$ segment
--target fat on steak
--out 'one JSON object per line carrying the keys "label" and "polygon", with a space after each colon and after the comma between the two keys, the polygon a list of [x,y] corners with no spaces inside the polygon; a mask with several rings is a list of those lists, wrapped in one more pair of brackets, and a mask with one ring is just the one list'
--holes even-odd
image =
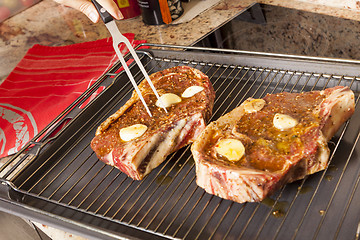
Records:
{"label": "fat on steak", "polygon": [[[91,143],[92,148],[100,160],[119,169],[130,177],[136,180],[140,180],[165,160],[168,155],[194,141],[205,128],[207,122],[211,116],[214,103],[215,94],[211,83],[206,75],[199,70],[186,66],[179,66],[160,71],[149,76],[162,99],[164,104],[170,105],[167,108],[168,114],[161,108],[156,98],[147,82],[143,81],[139,84],[139,88],[153,116],[149,116],[135,91],[125,105],[107,119],[99,126]],[[162,97],[167,95],[167,99]]]}
{"label": "fat on steak", "polygon": [[347,119],[353,114],[355,106],[353,92],[347,87],[338,86],[320,91],[315,91],[300,93],[290,93],[286,92],[266,95],[263,99],[248,99],[235,109],[209,124],[193,144],[191,149],[196,165],[196,183],[207,192],[223,198],[241,203],[261,201],[285,184],[303,178],[308,175],[325,169],[328,163],[329,155],[329,149],[327,143]]}

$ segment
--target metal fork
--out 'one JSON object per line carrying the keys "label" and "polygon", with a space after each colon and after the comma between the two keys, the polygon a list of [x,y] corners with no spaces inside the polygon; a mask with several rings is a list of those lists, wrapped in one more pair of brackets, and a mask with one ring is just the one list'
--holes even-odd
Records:
{"label": "metal fork", "polygon": [[123,36],[119,30],[113,17],[95,0],[91,0],[94,5],[99,13],[101,18],[105,24],[112,37],[113,43],[113,47],[127,75],[136,91],[148,114],[152,117],[152,115],[132,75],[119,49],[119,44],[124,43],[137,64],[149,85],[162,107],[165,111],[167,113],[165,106],[150,79],[150,78],[130,42],[127,38]]}

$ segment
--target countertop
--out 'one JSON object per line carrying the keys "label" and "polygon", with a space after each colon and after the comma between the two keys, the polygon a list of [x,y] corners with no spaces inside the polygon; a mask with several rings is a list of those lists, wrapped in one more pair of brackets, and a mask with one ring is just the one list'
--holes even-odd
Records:
{"label": "countertop", "polygon": [[[11,18],[0,25],[0,49],[0,79],[4,79],[16,65],[30,47],[36,44],[51,46],[57,46],[89,41],[110,37],[109,33],[101,21],[96,24],[94,24],[84,15],[70,8],[62,6],[51,0],[44,0],[29,9]],[[185,45],[190,45],[207,33],[240,12],[249,3],[239,3],[233,0],[226,0],[193,19],[189,22],[182,24],[172,25],[151,26],[143,24],[141,16],[130,19],[117,21],[119,29],[122,33],[130,32],[135,33],[136,39],[145,39],[150,43],[155,43]]]}
{"label": "countertop", "polygon": [[[0,83],[2,82],[31,47],[35,44],[51,46],[58,46],[95,40],[110,37],[110,35],[102,22],[94,24],[84,15],[72,9],[58,4],[51,0],[43,0],[43,1],[11,18],[0,24]],[[130,19],[117,21],[120,31],[124,33],[129,32],[135,33],[135,39],[145,39],[150,43],[170,44],[179,45],[193,45],[205,35],[238,15],[241,11],[254,2],[250,0],[220,0],[218,4],[207,10],[186,23],[155,26],[144,25],[141,16]],[[297,1],[293,0],[286,1],[278,0],[264,0],[257,2],[302,10],[359,21],[360,19],[360,13],[356,6],[353,8],[333,5],[329,6],[325,6],[323,1],[313,1],[301,0]],[[36,224],[55,239],[72,239],[76,238],[74,235],[68,234],[49,227],[38,224]]]}
{"label": "countertop", "polygon": [[[27,50],[35,44],[51,46],[57,46],[89,41],[105,38],[110,36],[107,30],[102,22],[94,24],[84,15],[71,8],[60,5],[51,0],[43,0],[43,1],[20,13],[0,24],[0,83],[3,81],[25,54]],[[155,26],[151,26],[143,24],[141,16],[130,19],[117,21],[120,31],[124,33],[129,32],[135,33],[136,39],[145,39],[150,43],[170,44],[181,45],[192,45],[204,35],[238,15],[243,9],[255,1],[249,0],[221,0],[218,4],[197,16],[190,21],[182,24],[175,24]],[[303,0],[299,1],[264,0],[257,2],[276,5],[340,17],[356,20],[360,20],[360,15],[357,9],[352,9],[330,6],[325,6],[320,3],[317,4],[307,3],[312,1]]]}

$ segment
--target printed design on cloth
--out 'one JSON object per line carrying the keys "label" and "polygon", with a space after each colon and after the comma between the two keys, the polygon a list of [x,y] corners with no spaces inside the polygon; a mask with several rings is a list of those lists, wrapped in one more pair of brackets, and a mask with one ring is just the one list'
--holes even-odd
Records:
{"label": "printed design on cloth", "polygon": [[[5,80],[0,84],[0,158],[16,153],[29,141],[42,130],[78,98],[95,82],[118,61],[118,59],[113,48],[111,38],[105,38],[99,40],[63,46],[45,46],[37,44],[30,48],[23,58]],[[147,41],[144,40],[134,40],[134,34],[130,33],[124,33],[134,47]],[[79,107],[82,108],[97,96],[105,87],[101,86]],[[127,50],[120,46],[120,50],[127,52]]]}
{"label": "printed design on cloth", "polygon": [[[10,155],[15,153],[21,149],[30,139],[30,137],[35,136],[38,132],[37,126],[34,118],[31,113],[18,107],[8,104],[0,103],[0,154],[6,154]],[[5,145],[14,146],[5,153]]]}

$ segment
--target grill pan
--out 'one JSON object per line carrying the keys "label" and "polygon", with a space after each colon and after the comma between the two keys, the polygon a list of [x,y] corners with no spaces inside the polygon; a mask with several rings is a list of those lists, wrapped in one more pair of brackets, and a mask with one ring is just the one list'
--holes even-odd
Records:
{"label": "grill pan", "polygon": [[[89,145],[98,125],[130,99],[132,88],[118,62],[78,99],[55,119],[17,154],[0,167],[0,209],[7,212],[91,238],[104,239],[276,239],[358,239],[360,232],[360,160],[359,153],[360,119],[358,103],[360,83],[360,61],[308,57],[206,48],[143,44],[136,50],[149,74],[175,66],[186,65],[196,68],[208,75],[216,92],[213,120],[217,119],[237,106],[248,97],[260,98],[266,94],[284,91],[295,92],[318,90],[339,85],[349,87],[355,92],[356,109],[352,118],[338,131],[329,144],[331,151],[330,163],[327,169],[285,186],[261,203],[251,203],[239,204],[210,195],[196,185],[194,163],[188,146],[170,155],[166,161],[141,181],[134,181],[116,169],[98,160]],[[137,65],[131,65],[130,70],[138,83],[142,80]],[[95,92],[100,92],[96,98],[90,101]]]}

